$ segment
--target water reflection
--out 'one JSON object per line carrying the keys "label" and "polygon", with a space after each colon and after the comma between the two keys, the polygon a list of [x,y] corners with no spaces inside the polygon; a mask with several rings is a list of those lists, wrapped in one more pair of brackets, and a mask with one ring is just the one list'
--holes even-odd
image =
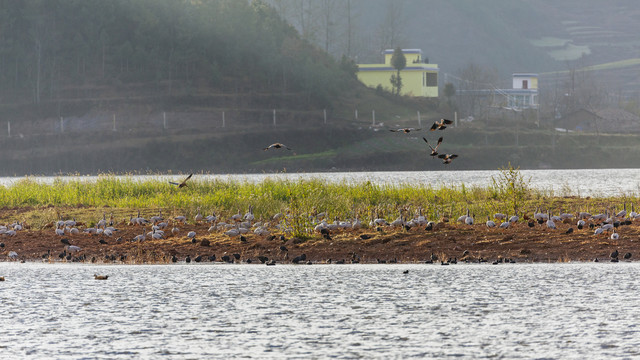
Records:
{"label": "water reflection", "polygon": [[[544,358],[599,358],[640,356],[638,325],[640,310],[635,299],[639,286],[640,264],[561,264],[463,265],[445,267],[434,265],[317,265],[311,266],[195,265],[111,266],[30,264],[0,263],[0,272],[7,280],[0,284],[1,320],[3,327],[3,355],[9,358],[206,358],[252,357],[265,358],[383,357]],[[110,274],[108,281],[93,281],[93,273]]]}
{"label": "water reflection", "polygon": [[[496,170],[475,170],[473,171],[418,171],[396,172],[348,172],[302,173],[248,174],[195,174],[193,179],[250,182],[261,182],[267,179],[283,180],[312,179],[321,179],[327,181],[353,183],[369,182],[388,185],[411,184],[430,185],[434,187],[447,186],[475,186],[486,187],[492,184],[492,178],[498,179],[500,172]],[[639,194],[640,169],[572,169],[568,170],[521,170],[522,177],[533,188],[550,192],[556,195],[565,196],[577,195],[582,196],[618,196]],[[158,180],[165,181],[180,181],[184,180],[184,175],[136,175],[125,177],[140,181]],[[29,179],[45,183],[53,183],[54,179],[69,180],[97,181],[98,176],[88,176],[74,177],[29,177]],[[0,177],[0,185],[9,186],[24,178],[16,177]]]}

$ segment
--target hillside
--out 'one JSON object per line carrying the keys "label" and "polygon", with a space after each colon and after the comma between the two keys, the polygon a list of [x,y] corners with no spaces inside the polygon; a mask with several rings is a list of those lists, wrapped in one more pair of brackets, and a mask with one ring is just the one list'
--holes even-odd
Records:
{"label": "hillside", "polygon": [[[509,164],[523,168],[640,167],[637,135],[560,134],[551,130],[550,121],[541,118],[541,129],[526,121],[521,124],[505,123],[503,118],[464,124],[441,133],[418,132],[405,135],[387,130],[406,126],[427,128],[433,120],[455,116],[445,100],[399,98],[369,90],[355,80],[352,60],[336,60],[312,44],[264,3],[229,0],[178,3],[170,0],[110,1],[29,1],[4,3],[0,12],[0,142],[0,176],[114,172],[186,172],[241,173],[285,171],[494,169]],[[554,13],[548,3],[523,1],[533,18],[521,24],[544,24],[543,29],[531,35],[517,26],[519,6],[507,6],[497,0],[481,8],[474,2],[433,2],[432,7],[444,16],[434,18],[432,25],[458,15],[459,19],[476,15],[473,21],[451,28],[446,38],[422,37],[434,43],[427,53],[438,52],[437,47],[452,44],[451,55],[462,45],[454,37],[484,36],[473,46],[495,47],[495,43],[529,43],[521,58],[546,69],[554,69],[552,57],[541,56],[553,46],[566,46],[544,36],[559,25],[569,9],[564,4]],[[428,157],[423,136],[434,143],[439,135],[444,136],[442,151],[460,155],[450,166]],[[598,65],[621,73],[638,62],[625,61]],[[273,142],[283,142],[295,150],[275,152],[261,150]],[[576,40],[591,41],[593,50],[597,31],[588,36],[571,27]],[[466,52],[486,56],[499,56],[472,46]],[[371,2],[370,12],[385,8],[381,2]],[[406,3],[405,9],[420,9],[421,3]],[[514,29],[502,38],[494,36],[505,28]],[[501,56],[502,61],[516,61],[518,57]],[[450,65],[439,61],[444,70]],[[539,40],[523,42],[526,37]]]}
{"label": "hillside", "polygon": [[[601,1],[597,0],[489,0],[485,1],[465,0],[450,1],[444,0],[417,1],[359,0],[340,2],[320,2],[289,0],[270,0],[284,17],[292,23],[305,37],[337,58],[346,53],[362,63],[381,61],[381,50],[398,46],[409,48],[421,48],[430,62],[438,64],[442,74],[455,75],[470,64],[495,69],[500,81],[495,86],[510,86],[510,75],[515,72],[531,72],[543,74],[567,70],[572,66],[582,67],[638,59],[640,23],[640,9],[634,0]],[[626,63],[624,73],[598,70],[598,79],[608,91],[624,91],[626,95],[633,97],[640,93],[640,81],[636,75],[639,65]],[[553,91],[556,78],[551,77],[541,82],[541,86]],[[324,3],[334,3],[331,14]],[[332,24],[328,32],[326,28],[327,23]]]}
{"label": "hillside", "polygon": [[[422,132],[406,134],[387,131],[396,121],[385,122],[385,126],[372,128],[368,119],[337,124],[318,124],[311,126],[274,126],[266,119],[261,123],[255,123],[248,129],[237,126],[163,129],[159,126],[136,130],[121,129],[92,132],[69,132],[58,134],[4,138],[0,139],[0,148],[12,150],[0,152],[1,176],[69,174],[92,174],[108,172],[161,173],[195,172],[214,173],[306,172],[339,171],[412,170],[420,171],[439,170],[494,169],[511,165],[525,169],[552,168],[617,168],[640,167],[640,148],[637,135],[563,133],[526,127],[498,131],[493,127],[486,128],[483,124],[466,124],[435,133]],[[430,158],[422,136],[434,143],[439,135],[445,138],[440,148],[441,153],[454,153],[460,155],[449,165],[444,165],[440,160]],[[282,142],[294,150],[288,151],[283,149],[265,151],[261,149],[274,142]],[[398,126],[416,126],[415,121],[398,120]]]}

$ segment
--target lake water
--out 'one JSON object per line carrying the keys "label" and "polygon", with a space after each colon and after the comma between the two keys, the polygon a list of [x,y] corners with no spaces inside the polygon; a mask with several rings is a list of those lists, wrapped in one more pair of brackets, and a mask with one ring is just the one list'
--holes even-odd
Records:
{"label": "lake water", "polygon": [[[194,179],[209,180],[260,182],[266,179],[322,179],[328,181],[352,183],[360,183],[368,181],[379,184],[429,184],[435,187],[446,186],[475,186],[486,187],[492,183],[492,178],[498,178],[499,170],[476,170],[474,171],[415,171],[393,172],[345,172],[311,173],[242,174],[194,175]],[[550,192],[556,195],[566,196],[570,195],[587,196],[613,196],[636,195],[640,194],[640,169],[572,169],[570,170],[520,170],[522,176],[533,188]],[[170,180],[183,180],[184,175],[138,175],[129,177],[142,181],[153,179]],[[85,181],[95,181],[97,176],[84,176],[80,177],[29,177],[29,179],[46,183],[51,183],[56,179],[81,179]],[[16,177],[0,177],[0,185],[9,186],[24,178]]]}
{"label": "lake water", "polygon": [[[467,359],[490,358],[558,358],[567,359],[640,357],[640,309],[637,299],[640,288],[640,263],[507,264],[409,265],[278,265],[274,267],[251,265],[95,265],[19,263],[1,263],[0,274],[7,280],[0,283],[1,357],[8,358],[202,359],[207,358],[458,358]],[[107,281],[94,281],[93,273],[110,275]]]}

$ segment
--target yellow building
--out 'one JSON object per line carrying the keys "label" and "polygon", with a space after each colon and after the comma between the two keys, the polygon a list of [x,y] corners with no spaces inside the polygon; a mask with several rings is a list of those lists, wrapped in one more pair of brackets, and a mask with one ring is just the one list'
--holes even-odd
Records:
{"label": "yellow building", "polygon": [[[401,95],[428,97],[438,97],[438,65],[425,63],[422,57],[422,51],[419,49],[402,49],[406,59],[406,67],[399,73],[402,81]],[[358,64],[359,69],[357,75],[358,79],[367,86],[376,88],[379,84],[386,90],[392,92],[392,86],[390,80],[392,74],[396,74],[396,70],[391,65],[391,60],[394,50],[389,49],[384,51],[384,64]]]}

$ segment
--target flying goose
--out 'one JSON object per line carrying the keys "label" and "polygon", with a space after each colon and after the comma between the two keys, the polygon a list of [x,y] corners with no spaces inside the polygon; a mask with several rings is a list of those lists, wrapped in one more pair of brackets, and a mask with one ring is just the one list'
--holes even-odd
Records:
{"label": "flying goose", "polygon": [[292,149],[281,143],[273,143],[267,147],[263,148],[264,151],[272,149],[277,149],[284,148],[288,150],[292,150]]}
{"label": "flying goose", "polygon": [[427,144],[431,150],[430,156],[434,157],[438,155],[437,149],[439,147],[443,140],[443,136],[439,138],[435,147],[432,147],[429,143],[426,138],[423,137],[423,139]]}
{"label": "flying goose", "polygon": [[390,129],[391,132],[397,132],[410,133],[412,131],[418,131],[422,129],[418,128],[400,128],[398,129]]}
{"label": "flying goose", "polygon": [[459,156],[456,154],[442,154],[438,155],[438,158],[443,159],[443,164],[450,164],[454,158],[456,158]]}
{"label": "flying goose", "polygon": [[168,182],[173,185],[177,185],[180,188],[187,186],[187,181],[191,178],[193,174],[191,174],[185,178],[181,183],[178,183],[170,181]]}
{"label": "flying goose", "polygon": [[449,125],[453,123],[453,121],[445,119],[441,119],[439,120],[434,122],[434,123],[430,129],[430,131],[438,130],[442,130],[446,129],[446,125]]}

